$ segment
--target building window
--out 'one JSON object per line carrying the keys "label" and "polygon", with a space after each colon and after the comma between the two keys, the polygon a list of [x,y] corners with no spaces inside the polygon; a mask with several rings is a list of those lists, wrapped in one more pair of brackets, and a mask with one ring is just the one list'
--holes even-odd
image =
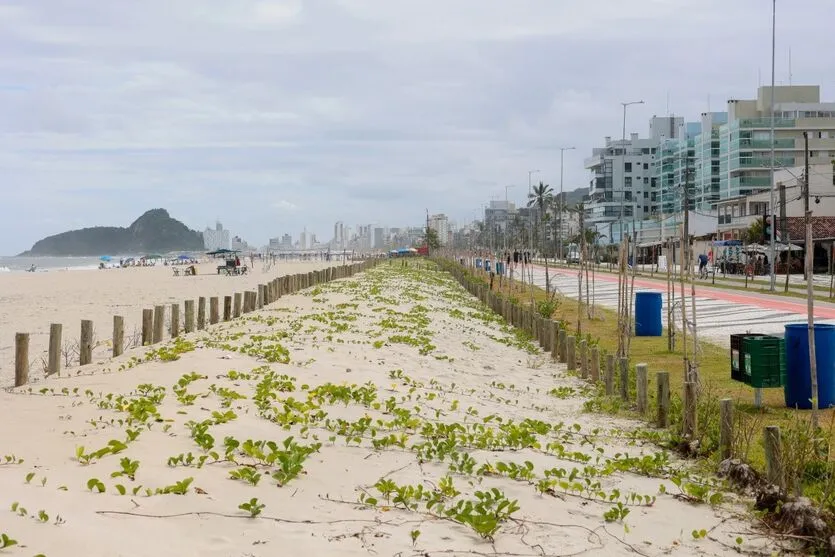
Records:
{"label": "building window", "polygon": [[649,164],[648,163],[644,163],[643,166],[644,170],[648,170],[649,166]]}
{"label": "building window", "polygon": [[624,171],[627,172],[632,172],[632,163],[630,162],[626,162],[624,166]]}
{"label": "building window", "polygon": [[624,182],[625,187],[628,187],[626,188],[632,187],[632,177],[625,177]]}
{"label": "building window", "polygon": [[649,196],[649,192],[644,191],[646,192],[643,193],[644,199],[647,199]]}
{"label": "building window", "polygon": [[646,184],[650,183],[649,182],[649,178],[648,177],[644,177],[643,179],[643,183]]}

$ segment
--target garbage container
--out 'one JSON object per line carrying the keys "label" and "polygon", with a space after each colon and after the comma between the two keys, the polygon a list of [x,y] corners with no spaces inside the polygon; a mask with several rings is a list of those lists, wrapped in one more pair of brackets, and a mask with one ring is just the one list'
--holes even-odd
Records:
{"label": "garbage container", "polygon": [[[808,325],[803,323],[785,325],[785,335],[787,370],[784,393],[786,406],[792,408],[811,409],[811,387],[808,333]],[[835,325],[825,324],[814,324],[818,388],[818,408],[828,408],[835,404]]]}
{"label": "garbage container", "polygon": [[662,336],[662,292],[647,291],[645,292],[637,292],[635,295],[635,332],[636,336]]}
{"label": "garbage container", "polygon": [[785,384],[786,367],[785,348],[785,340],[777,337],[764,335],[746,336],[743,340],[743,347],[742,354],[744,361],[743,372],[745,376],[744,382],[757,389],[780,387]]}
{"label": "garbage container", "polygon": [[761,333],[746,333],[742,334],[731,334],[730,336],[731,379],[750,384],[750,375],[745,375],[745,353],[743,347],[743,343],[744,339],[754,337],[762,337],[769,336]]}

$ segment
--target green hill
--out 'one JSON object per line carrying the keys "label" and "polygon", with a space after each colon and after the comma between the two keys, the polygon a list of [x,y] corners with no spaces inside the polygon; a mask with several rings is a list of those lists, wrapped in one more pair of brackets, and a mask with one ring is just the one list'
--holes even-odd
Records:
{"label": "green hill", "polygon": [[23,256],[93,256],[107,254],[167,253],[173,251],[198,251],[204,248],[202,233],[191,230],[181,222],[172,218],[165,209],[152,209],[141,216],[127,228],[117,227],[91,227],[50,236],[35,243],[31,249],[21,254]]}

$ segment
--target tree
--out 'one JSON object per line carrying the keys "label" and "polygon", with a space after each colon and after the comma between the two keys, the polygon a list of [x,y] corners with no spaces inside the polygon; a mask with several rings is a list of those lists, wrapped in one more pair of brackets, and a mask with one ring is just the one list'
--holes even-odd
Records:
{"label": "tree", "polygon": [[436,230],[428,226],[425,229],[423,240],[426,246],[429,248],[430,252],[440,248],[441,244]]}
{"label": "tree", "polygon": [[762,240],[764,231],[763,222],[763,218],[756,218],[751,224],[747,230],[742,233],[742,240],[746,243],[757,243]]}
{"label": "tree", "polygon": [[550,186],[540,181],[538,185],[533,187],[532,191],[528,196],[528,207],[533,208],[537,208],[540,221],[540,249],[545,261],[546,279],[546,295],[550,290],[550,280],[547,253],[545,244],[546,230],[545,224],[548,219],[548,210],[552,204],[553,196],[553,191]]}

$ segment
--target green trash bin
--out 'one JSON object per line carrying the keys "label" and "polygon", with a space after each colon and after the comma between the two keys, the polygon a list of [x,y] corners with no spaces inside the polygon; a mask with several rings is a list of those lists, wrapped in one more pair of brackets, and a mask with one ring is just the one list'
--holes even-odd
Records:
{"label": "green trash bin", "polygon": [[759,337],[748,337],[743,339],[744,368],[745,382],[755,388],[776,388],[785,385],[786,368],[785,347],[784,339],[771,336],[763,336]]}

